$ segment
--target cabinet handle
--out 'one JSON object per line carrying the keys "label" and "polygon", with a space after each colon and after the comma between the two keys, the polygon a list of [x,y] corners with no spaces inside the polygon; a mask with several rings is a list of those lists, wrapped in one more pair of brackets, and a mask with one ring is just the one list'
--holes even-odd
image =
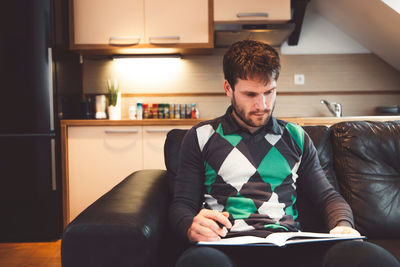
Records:
{"label": "cabinet handle", "polygon": [[268,13],[260,12],[241,12],[243,13],[239,13],[236,15],[238,18],[247,17],[268,17]]}
{"label": "cabinet handle", "polygon": [[125,37],[110,37],[109,40],[109,45],[114,46],[130,46],[139,44],[141,38],[138,36],[127,36]]}
{"label": "cabinet handle", "polygon": [[108,134],[135,134],[139,132],[140,131],[135,129],[133,130],[105,130],[105,133]]}
{"label": "cabinet handle", "polygon": [[176,44],[180,42],[180,36],[152,36],[154,37],[149,37],[149,43],[152,44]]}
{"label": "cabinet handle", "polygon": [[167,133],[171,130],[169,129],[147,129],[146,132],[151,133]]}

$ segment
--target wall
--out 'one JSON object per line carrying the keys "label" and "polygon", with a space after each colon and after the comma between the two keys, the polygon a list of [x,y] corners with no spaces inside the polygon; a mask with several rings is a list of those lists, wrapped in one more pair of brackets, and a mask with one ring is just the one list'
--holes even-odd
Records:
{"label": "wall", "polygon": [[318,14],[314,5],[314,1],[311,1],[307,8],[301,32],[301,37],[297,46],[288,46],[286,41],[282,46],[281,49],[282,54],[334,54],[365,53],[369,53],[371,52],[349,36],[345,34],[338,28],[323,17]]}
{"label": "wall", "polygon": [[[362,0],[337,0],[333,1],[325,0],[313,0],[312,2],[318,12],[344,32],[348,34],[368,49],[376,54],[390,64],[400,72],[400,52],[399,54],[400,40],[399,28],[400,22],[400,14],[388,6],[384,1],[378,0],[370,0],[366,1]],[[400,5],[400,0],[392,0],[393,4]]]}
{"label": "wall", "polygon": [[[278,98],[275,112],[275,116],[331,116],[326,107],[320,103],[321,98],[333,102],[338,102],[343,104],[343,116],[376,115],[376,107],[384,105],[395,105],[400,103],[400,77],[399,72],[359,44],[316,13],[312,6],[307,10],[299,45],[292,48],[283,43],[280,51],[281,55],[282,69],[278,84]],[[216,49],[212,55],[192,56],[187,56],[182,59],[142,59],[134,61],[129,60],[119,61],[104,59],[85,58],[83,68],[83,88],[85,93],[104,93],[106,82],[109,77],[114,77],[118,79],[123,95],[123,117],[127,117],[128,106],[140,101],[151,103],[157,102],[166,103],[197,103],[201,118],[210,118],[221,115],[229,104],[229,99],[224,95],[223,89],[222,59],[225,49]],[[294,85],[293,76],[297,73],[305,74],[305,85]]]}

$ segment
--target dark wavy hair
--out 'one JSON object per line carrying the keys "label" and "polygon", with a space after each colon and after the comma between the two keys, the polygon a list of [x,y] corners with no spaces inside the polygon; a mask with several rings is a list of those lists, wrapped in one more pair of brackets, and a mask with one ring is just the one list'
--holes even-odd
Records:
{"label": "dark wavy hair", "polygon": [[280,65],[280,60],[279,55],[273,47],[265,43],[253,40],[243,40],[233,44],[224,55],[223,62],[223,69],[225,78],[229,83],[233,91],[238,78],[245,80],[251,78],[261,78],[267,83],[272,79],[278,80],[281,66]]}

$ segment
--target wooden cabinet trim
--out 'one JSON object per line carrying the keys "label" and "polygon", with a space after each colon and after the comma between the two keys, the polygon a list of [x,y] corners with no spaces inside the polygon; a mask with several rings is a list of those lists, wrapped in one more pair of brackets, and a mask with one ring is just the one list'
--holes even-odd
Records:
{"label": "wooden cabinet trim", "polygon": [[92,119],[94,120],[61,120],[61,125],[70,126],[153,126],[162,125],[166,126],[183,125],[196,125],[204,120],[198,119],[154,119],[132,120],[109,120],[105,119],[99,120]]}
{"label": "wooden cabinet trim", "polygon": [[63,229],[65,229],[66,228],[68,224],[68,220],[70,216],[69,213],[69,182],[68,159],[68,128],[66,124],[61,124],[60,131],[61,129],[61,156],[62,178],[62,197],[63,219]]}
{"label": "wooden cabinet trim", "polygon": [[[277,91],[277,95],[293,96],[298,95],[357,95],[395,95],[400,94],[400,91],[391,90],[381,91],[370,91],[367,90],[363,91]],[[191,96],[198,97],[222,97],[227,95],[223,92],[195,92],[191,93],[146,93],[128,93],[122,94],[122,97],[181,97],[193,97]]]}
{"label": "wooden cabinet trim", "polygon": [[[155,119],[133,120],[106,120],[61,120],[61,127],[78,126],[176,126],[195,125],[199,123],[208,120],[206,119]],[[325,125],[328,123],[330,124],[338,122],[347,121],[364,121],[368,120],[375,121],[387,121],[400,120],[400,116],[351,116],[349,117],[343,117],[339,118],[333,117],[276,117],[279,119],[298,123],[301,125],[305,124],[310,125]]]}

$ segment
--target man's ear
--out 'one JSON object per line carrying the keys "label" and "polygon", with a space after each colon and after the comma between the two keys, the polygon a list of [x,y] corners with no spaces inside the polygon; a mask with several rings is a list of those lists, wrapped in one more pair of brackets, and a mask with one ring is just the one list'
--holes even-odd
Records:
{"label": "man's ear", "polygon": [[224,82],[224,88],[225,92],[228,97],[232,98],[233,91],[228,81],[226,79]]}

